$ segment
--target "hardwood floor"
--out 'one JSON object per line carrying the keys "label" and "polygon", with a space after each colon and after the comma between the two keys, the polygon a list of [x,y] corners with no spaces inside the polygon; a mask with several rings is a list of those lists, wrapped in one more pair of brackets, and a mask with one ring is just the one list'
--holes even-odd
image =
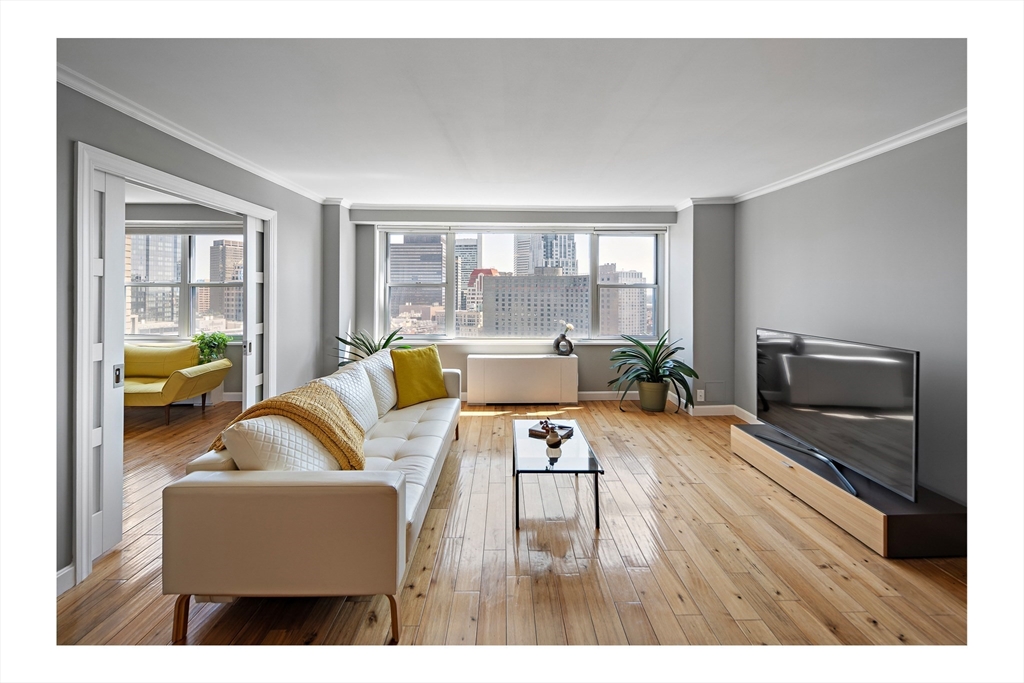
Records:
{"label": "hardwood floor", "polygon": [[[729,452],[729,427],[737,418],[642,413],[634,402],[621,414],[613,402],[592,402],[562,410],[527,406],[466,406],[461,421],[462,439],[454,444],[439,481],[401,594],[402,644],[966,644],[967,558],[890,561],[880,557]],[[174,596],[161,595],[161,489],[184,474],[184,465],[202,452],[240,407],[235,402],[206,409],[175,408],[169,427],[158,409],[128,409],[125,420],[124,541],[96,562],[92,576],[57,599],[58,644],[170,644]],[[385,644],[389,638],[388,600],[377,598],[241,599],[232,604],[198,604],[191,609],[189,644]],[[511,419],[543,415],[579,419],[607,473],[600,480],[602,529],[594,530],[593,479],[566,475],[522,475],[521,528],[517,533],[512,518]]]}

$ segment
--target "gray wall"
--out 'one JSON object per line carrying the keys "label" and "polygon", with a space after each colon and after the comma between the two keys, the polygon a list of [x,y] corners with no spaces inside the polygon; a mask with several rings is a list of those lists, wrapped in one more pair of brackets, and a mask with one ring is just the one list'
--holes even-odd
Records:
{"label": "gray wall", "polygon": [[201,221],[223,221],[234,220],[238,222],[240,228],[242,224],[240,217],[236,215],[223,212],[207,207],[195,204],[170,203],[166,204],[141,204],[126,204],[126,220]]}
{"label": "gray wall", "polygon": [[278,335],[278,391],[288,390],[318,375],[324,349],[321,321],[321,205],[221,160],[116,111],[62,85],[57,85],[56,167],[57,247],[56,322],[68,344],[59,350],[56,361],[57,505],[56,562],[57,570],[72,563],[73,493],[74,348],[75,254],[75,141],[80,141],[223,192],[278,211],[279,244],[278,257],[279,282]]}
{"label": "gray wall", "polygon": [[324,352],[320,360],[320,375],[329,374],[337,369],[338,358],[336,337],[352,333],[355,323],[356,277],[356,239],[355,225],[348,220],[349,209],[339,205],[324,205],[322,210],[323,216],[323,245],[322,256],[323,290],[322,311]]}
{"label": "gray wall", "polygon": [[919,434],[919,484],[966,504],[967,493],[967,244],[966,203],[967,129],[964,125],[800,184],[736,205],[736,302],[735,333],[736,403],[748,411],[755,412],[755,328],[760,326],[920,351]]}
{"label": "gray wall", "polygon": [[694,389],[706,389],[704,405],[732,405],[734,401],[734,362],[735,238],[733,205],[698,205],[693,207],[693,277],[692,290],[694,367],[701,379],[694,380]]}
{"label": "gray wall", "polygon": [[[696,370],[700,378],[692,381],[695,405],[730,405],[734,403],[733,383],[734,365],[734,292],[735,280],[734,257],[734,207],[730,205],[695,205],[680,211],[677,223],[670,228],[669,252],[670,312],[670,341],[678,339],[685,350],[678,357]],[[696,390],[706,390],[705,400],[697,403]]]}
{"label": "gray wall", "polygon": [[665,225],[675,223],[678,215],[675,211],[582,211],[551,209],[541,210],[463,209],[366,209],[352,208],[350,217],[353,222],[364,223],[394,222],[455,224],[464,223],[543,224],[576,224],[585,225],[608,224],[644,224]]}

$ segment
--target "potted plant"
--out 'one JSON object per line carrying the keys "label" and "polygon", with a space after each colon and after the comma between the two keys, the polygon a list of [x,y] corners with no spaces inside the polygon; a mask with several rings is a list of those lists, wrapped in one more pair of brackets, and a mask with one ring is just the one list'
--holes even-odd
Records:
{"label": "potted plant", "polygon": [[198,344],[200,352],[200,364],[205,364],[224,357],[230,337],[222,332],[207,332],[194,335],[192,339],[194,343]]}
{"label": "potted plant", "polygon": [[[364,329],[348,338],[335,336],[337,340],[351,349],[339,348],[341,360],[338,365],[340,367],[365,358],[381,350],[389,347],[393,342],[403,340],[403,336],[397,336],[399,331],[395,330],[385,337],[375,340]],[[411,348],[407,344],[396,348]]]}
{"label": "potted plant", "polygon": [[[639,384],[640,405],[644,411],[664,412],[670,382],[675,389],[677,396],[686,396],[682,406],[688,407],[693,405],[691,390],[687,378],[698,378],[697,373],[682,361],[672,357],[684,348],[677,345],[678,341],[667,343],[667,330],[652,347],[632,336],[620,335],[632,344],[614,349],[611,356],[612,367],[620,376],[607,384],[622,392],[618,409],[622,410],[622,401],[634,384]],[[677,412],[681,406],[677,405]]]}

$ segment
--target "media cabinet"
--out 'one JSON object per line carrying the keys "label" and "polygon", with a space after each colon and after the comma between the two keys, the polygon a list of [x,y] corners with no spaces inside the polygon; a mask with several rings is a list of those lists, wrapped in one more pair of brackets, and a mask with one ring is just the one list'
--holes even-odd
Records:
{"label": "media cabinet", "polygon": [[967,556],[967,508],[922,486],[917,488],[916,502],[912,502],[837,463],[837,467],[858,492],[856,497],[840,487],[834,474],[823,462],[801,452],[761,441],[757,434],[779,438],[779,433],[765,424],[732,425],[731,448],[733,452],[883,557],[894,558]]}

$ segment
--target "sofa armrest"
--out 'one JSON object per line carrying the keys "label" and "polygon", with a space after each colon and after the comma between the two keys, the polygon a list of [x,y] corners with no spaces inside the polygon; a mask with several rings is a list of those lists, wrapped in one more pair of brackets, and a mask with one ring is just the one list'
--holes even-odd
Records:
{"label": "sofa armrest", "polygon": [[227,359],[220,359],[209,363],[195,366],[172,372],[166,381],[161,393],[165,404],[194,397],[207,392],[217,387],[225,378],[232,365],[231,361]]}
{"label": "sofa armrest", "polygon": [[335,471],[321,472],[259,471],[208,472],[193,473],[163,489],[163,590],[164,594],[236,596],[320,596],[398,594],[405,565],[406,540],[405,478],[402,472]]}
{"label": "sofa armrest", "polygon": [[236,471],[238,468],[227,449],[219,451],[210,451],[187,463],[185,468],[186,474],[203,471]]}
{"label": "sofa armrest", "polygon": [[457,369],[442,369],[443,377],[446,391],[449,398],[454,398],[461,399],[461,370]]}

